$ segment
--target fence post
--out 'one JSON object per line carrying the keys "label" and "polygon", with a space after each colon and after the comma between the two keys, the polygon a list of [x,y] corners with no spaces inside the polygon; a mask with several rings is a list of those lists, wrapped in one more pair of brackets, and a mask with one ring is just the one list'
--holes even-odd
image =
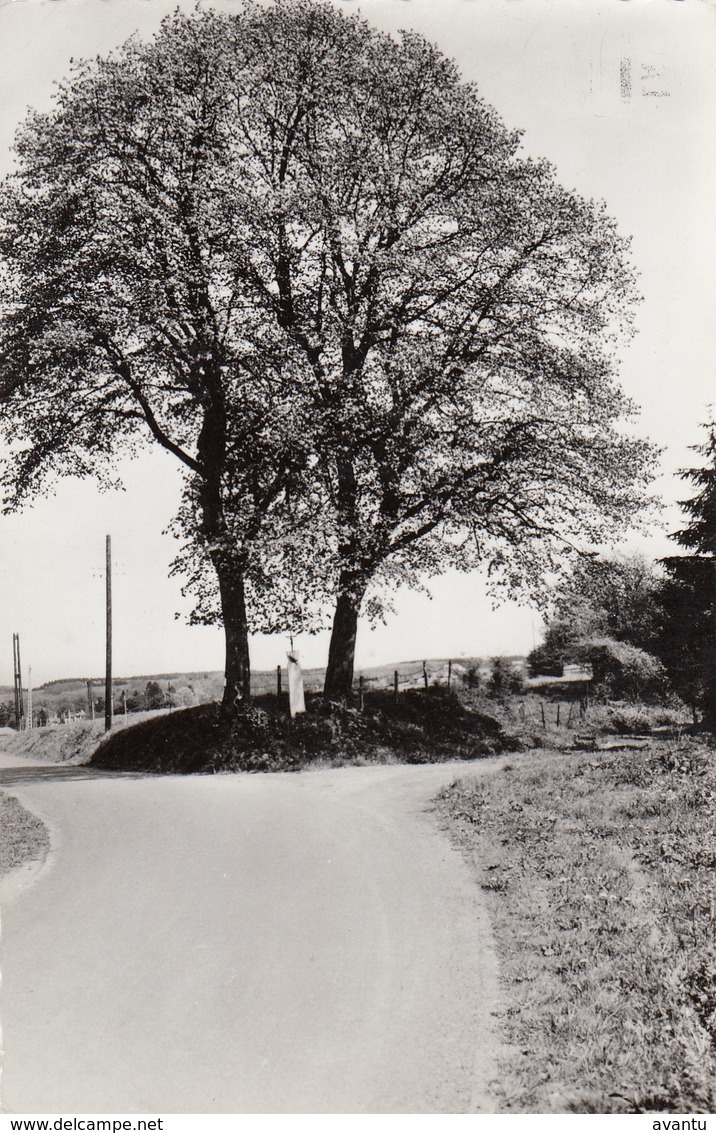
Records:
{"label": "fence post", "polygon": [[362,673],[359,678],[359,706],[361,713],[364,708],[364,678]]}
{"label": "fence post", "polygon": [[282,671],[280,663],[277,667],[277,695],[280,699],[282,692]]}
{"label": "fence post", "polygon": [[447,686],[449,692],[451,687],[452,665],[452,661],[449,659],[448,663]]}
{"label": "fence post", "polygon": [[423,661],[423,675],[425,690],[427,691],[429,686],[428,683],[428,675],[427,670],[426,663],[427,662]]}
{"label": "fence post", "polygon": [[560,709],[561,705],[559,701],[557,703],[557,713],[556,724],[558,728],[560,725]]}
{"label": "fence post", "polygon": [[397,700],[398,696],[398,687],[399,675],[398,670],[394,670],[394,699]]}
{"label": "fence post", "polygon": [[542,701],[541,704],[541,714],[542,724],[543,728],[546,728],[545,712],[544,707],[544,701]]}

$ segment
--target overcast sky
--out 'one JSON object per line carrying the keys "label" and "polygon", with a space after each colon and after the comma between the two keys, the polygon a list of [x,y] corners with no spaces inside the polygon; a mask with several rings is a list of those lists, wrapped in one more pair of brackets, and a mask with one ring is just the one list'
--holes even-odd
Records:
{"label": "overcast sky", "polygon": [[[716,397],[714,377],[716,288],[716,9],[706,0],[341,0],[387,31],[410,26],[434,39],[498,110],[508,126],[524,129],[524,151],[551,160],[563,185],[605,202],[624,234],[630,235],[643,298],[637,317],[638,336],[623,353],[622,384],[643,409],[638,428],[664,448],[661,491],[668,505],[664,519],[667,530],[680,523],[675,501],[690,492],[673,474],[693,459],[687,448],[701,439],[699,427]],[[60,483],[53,498],[40,501],[20,516],[0,517],[0,683],[12,683],[12,632],[20,632],[25,681],[31,665],[33,685],[56,677],[101,675],[104,655],[104,537],[113,534],[116,675],[223,668],[223,640],[220,630],[185,626],[189,603],[166,573],[177,548],[163,531],[176,508],[180,476],[170,456],[157,451],[125,467],[125,492],[99,495],[91,483]],[[29,106],[48,108],[54,82],[64,76],[70,58],[104,53],[136,31],[148,38],[177,0],[13,0],[0,6],[0,167],[10,169],[13,132]],[[387,627],[359,629],[358,666],[412,658],[528,651],[540,621],[532,611],[507,603],[493,612],[480,576],[450,576],[432,583],[433,598],[403,593]],[[270,667],[284,660],[284,639],[255,638],[252,655],[254,667]],[[305,664],[325,663],[327,634],[297,641]],[[657,556],[670,549],[664,532],[656,530],[648,540],[627,539]],[[216,7],[231,10],[233,0],[216,0]]]}

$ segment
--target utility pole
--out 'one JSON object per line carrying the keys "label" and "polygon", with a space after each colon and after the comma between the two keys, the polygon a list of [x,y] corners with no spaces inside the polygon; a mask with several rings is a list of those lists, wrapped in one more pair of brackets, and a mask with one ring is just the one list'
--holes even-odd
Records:
{"label": "utility pole", "polygon": [[26,725],[28,729],[32,729],[33,727],[32,689],[31,666],[28,669],[27,709],[27,721]]}
{"label": "utility pole", "polygon": [[14,702],[15,710],[16,728],[19,732],[22,728],[24,709],[22,694],[22,687],[19,633],[14,633],[13,638],[14,689]]}
{"label": "utility pole", "polygon": [[92,689],[92,684],[90,680],[87,680],[86,685],[87,693],[88,716],[93,722],[95,717],[93,696]]}
{"label": "utility pole", "polygon": [[108,533],[106,537],[106,659],[105,686],[105,733],[112,729],[113,706],[112,699],[112,599],[111,576],[111,537]]}

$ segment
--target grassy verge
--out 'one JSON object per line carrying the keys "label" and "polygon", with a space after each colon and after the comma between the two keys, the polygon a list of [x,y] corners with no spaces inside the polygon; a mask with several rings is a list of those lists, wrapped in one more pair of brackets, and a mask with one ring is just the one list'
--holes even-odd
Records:
{"label": "grassy verge", "polygon": [[0,744],[0,749],[4,752],[21,757],[56,762],[64,762],[77,756],[89,757],[101,739],[103,732],[103,721],[82,721],[80,722],[56,725],[3,735]]}
{"label": "grassy verge", "polygon": [[686,739],[677,744],[653,742],[646,751],[577,754],[532,752],[483,783],[465,779],[443,792],[439,803],[454,833],[476,856],[494,923],[507,999],[503,1024],[512,1054],[505,1070],[503,1107],[516,1112],[713,1112],[716,1107],[716,913],[714,887],[716,859],[716,763],[713,750]]}
{"label": "grassy verge", "polygon": [[364,710],[332,703],[319,696],[308,696],[306,713],[291,721],[277,698],[268,695],[256,698],[238,719],[227,721],[216,704],[186,709],[114,734],[97,748],[91,760],[93,766],[122,770],[181,773],[251,770],[257,771],[296,770],[316,762],[336,766],[346,763],[383,762],[423,763],[450,759],[470,759],[512,748],[515,743],[494,717],[460,703],[458,698],[438,689],[427,692],[407,691],[394,698],[390,693],[374,692],[366,694]]}
{"label": "grassy verge", "polygon": [[43,822],[23,808],[17,800],[4,792],[0,792],[0,877],[24,863],[44,857],[49,849],[49,837]]}

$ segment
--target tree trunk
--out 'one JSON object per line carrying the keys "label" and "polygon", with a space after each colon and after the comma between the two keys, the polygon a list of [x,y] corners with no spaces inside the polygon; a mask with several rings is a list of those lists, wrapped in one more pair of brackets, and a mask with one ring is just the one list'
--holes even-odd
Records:
{"label": "tree trunk", "polygon": [[236,714],[250,698],[250,667],[248,627],[244,579],[245,562],[237,555],[235,546],[227,533],[222,483],[222,477],[226,470],[227,446],[226,406],[220,380],[212,371],[205,376],[212,395],[205,413],[198,444],[198,452],[204,471],[199,481],[198,494],[201,507],[201,532],[217,576],[225,638],[225,684],[221,708],[228,714]]}
{"label": "tree trunk", "polygon": [[363,584],[357,586],[354,580],[344,574],[339,583],[339,592],[334,617],[324,687],[324,697],[337,700],[346,700],[350,698],[352,691],[358,617],[365,587]]}
{"label": "tree trunk", "polygon": [[236,713],[250,698],[250,666],[248,624],[246,610],[244,581],[242,571],[234,563],[214,560],[214,564],[218,577],[225,638],[225,685],[221,708],[228,713]]}

